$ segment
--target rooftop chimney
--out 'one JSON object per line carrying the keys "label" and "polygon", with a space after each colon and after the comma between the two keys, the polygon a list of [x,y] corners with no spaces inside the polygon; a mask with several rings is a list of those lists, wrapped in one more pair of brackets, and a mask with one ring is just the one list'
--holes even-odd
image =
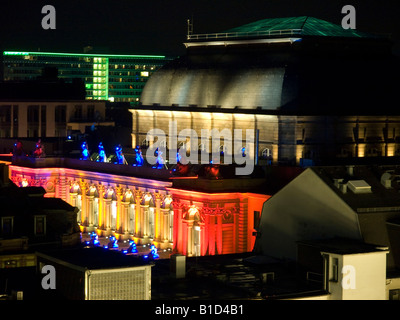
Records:
{"label": "rooftop chimney", "polygon": [[345,167],[348,169],[347,170],[347,174],[351,176],[353,176],[354,172],[354,165],[349,165]]}

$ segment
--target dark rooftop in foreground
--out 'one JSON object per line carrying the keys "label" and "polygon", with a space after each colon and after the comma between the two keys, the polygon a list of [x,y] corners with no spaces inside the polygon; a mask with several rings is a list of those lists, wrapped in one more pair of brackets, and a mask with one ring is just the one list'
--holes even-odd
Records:
{"label": "dark rooftop in foreground", "polygon": [[79,247],[79,248],[64,249],[60,250],[43,251],[37,252],[38,255],[44,257],[51,257],[52,259],[56,259],[61,262],[71,264],[79,268],[92,270],[99,269],[118,268],[148,265],[149,262],[137,256],[126,255],[119,251],[108,250],[100,247],[83,248]]}
{"label": "dark rooftop in foreground", "polygon": [[324,294],[319,283],[309,282],[303,277],[298,277],[296,263],[281,260],[266,256],[258,256],[251,252],[240,254],[191,257],[186,257],[186,274],[185,278],[176,279],[170,270],[170,259],[156,260],[152,270],[152,300],[194,300],[198,299],[209,300],[227,300],[231,299],[250,300],[280,299],[299,295]]}
{"label": "dark rooftop in foreground", "polygon": [[351,239],[335,238],[329,238],[331,239],[326,239],[303,241],[299,241],[298,244],[302,245],[311,246],[317,248],[322,252],[325,252],[341,254],[353,254],[362,253],[375,252],[384,250],[388,250],[388,248],[383,246],[375,245],[357,241]]}
{"label": "dark rooftop in foreground", "polygon": [[[383,211],[400,211],[400,166],[396,165],[357,165],[353,166],[339,166],[313,167],[312,170],[328,185],[354,210],[360,213],[364,212]],[[348,183],[347,191],[344,193],[335,185],[335,181],[343,184]],[[349,183],[357,187],[351,189]],[[387,186],[383,185],[387,182]]]}

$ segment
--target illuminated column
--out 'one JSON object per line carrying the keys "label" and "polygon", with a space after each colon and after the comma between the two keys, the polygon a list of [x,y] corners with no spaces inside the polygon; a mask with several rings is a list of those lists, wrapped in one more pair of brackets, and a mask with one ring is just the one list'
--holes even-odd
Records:
{"label": "illuminated column", "polygon": [[123,209],[122,211],[122,203],[121,205],[122,195],[123,189],[120,187],[116,187],[116,191],[117,207],[116,227],[116,232],[121,233],[122,231],[125,218],[125,213]]}
{"label": "illuminated column", "polygon": [[194,221],[190,219],[191,220],[186,220],[184,221],[186,225],[186,255],[188,256],[192,256],[193,254],[194,245],[193,232],[193,223]]}
{"label": "illuminated column", "polygon": [[88,226],[89,225],[88,220],[89,219],[88,214],[86,199],[86,196],[87,184],[85,181],[81,180],[80,184],[81,192],[81,211],[82,223],[84,226]]}
{"label": "illuminated column", "polygon": [[[70,197],[70,201],[69,202],[71,206],[76,207],[76,201],[78,194],[77,192],[71,192],[69,193]],[[78,213],[78,215],[77,219],[78,223],[81,223],[82,222],[80,217],[81,215],[81,213]]]}
{"label": "illuminated column", "polygon": [[239,214],[236,210],[233,214],[233,248],[235,253],[238,252],[239,248],[238,244],[239,244],[238,240],[239,226]]}
{"label": "illuminated column", "polygon": [[169,215],[170,209],[168,208],[164,208],[160,209],[160,214],[162,222],[162,227],[159,229],[161,230],[160,235],[160,240],[164,242],[170,240],[168,239],[169,229]]}
{"label": "illuminated column", "polygon": [[105,216],[104,199],[104,195],[105,189],[104,185],[100,184],[98,186],[99,199],[98,202],[99,207],[98,208],[98,225],[99,229],[104,230],[105,230]]}
{"label": "illuminated column", "polygon": [[161,204],[162,196],[159,192],[154,194],[155,198],[155,203],[154,222],[154,238],[158,241],[162,240],[162,236],[163,222],[161,211]]}
{"label": "illuminated column", "polygon": [[161,203],[160,212],[160,239],[163,243],[163,249],[168,248],[169,246],[169,242],[172,242],[172,238],[170,234],[170,228],[173,223],[171,224],[172,219],[171,215],[173,215],[172,210],[172,198],[170,195],[166,195]]}
{"label": "illuminated column", "polygon": [[142,222],[140,218],[141,216],[141,208],[140,204],[141,202],[142,192],[138,190],[136,190],[134,194],[135,194],[135,204],[136,202],[135,209],[135,236],[137,237],[141,237],[142,227],[141,229]]}
{"label": "illuminated column", "polygon": [[174,214],[174,221],[173,242],[173,251],[176,252],[182,253],[183,246],[182,235],[182,219],[184,206],[185,205],[180,202],[173,202]]}
{"label": "illuminated column", "polygon": [[239,206],[238,227],[238,253],[245,252],[247,251],[248,236],[247,223],[248,225],[247,216],[247,199],[242,199],[240,202]]}
{"label": "illuminated column", "polygon": [[215,216],[213,215],[209,215],[209,228],[208,226],[209,232],[208,231],[209,235],[208,238],[209,242],[208,244],[209,254],[211,255],[215,255],[215,246],[216,248],[215,241]]}
{"label": "illuminated column", "polygon": [[222,237],[222,215],[223,214],[219,213],[215,215],[216,223],[216,240],[217,254],[222,254],[222,249],[223,244]]}
{"label": "illuminated column", "polygon": [[104,220],[104,224],[105,234],[107,235],[111,234],[111,201],[113,200],[106,198],[105,197],[103,201],[104,205],[104,215],[105,219]]}
{"label": "illuminated column", "polygon": [[93,228],[94,222],[94,195],[87,194],[89,195],[86,196],[87,202],[88,220],[88,226],[90,230],[90,232]]}
{"label": "illuminated column", "polygon": [[140,213],[141,219],[141,237],[147,237],[148,235],[148,216],[149,206],[147,205],[140,205],[140,209],[141,215]]}
{"label": "illuminated column", "polygon": [[210,216],[209,214],[205,212],[204,215],[204,230],[202,240],[202,251],[203,255],[206,255],[209,247],[209,243],[210,225]]}
{"label": "illuminated column", "polygon": [[201,234],[200,241],[200,255],[203,256],[207,254],[208,245],[207,240],[208,240],[206,234],[207,230],[207,226],[205,222],[201,224],[200,225],[200,236]]}
{"label": "illuminated column", "polygon": [[125,201],[121,201],[121,206],[122,220],[122,224],[121,231],[123,235],[123,239],[128,239],[129,237],[129,218],[130,202]]}

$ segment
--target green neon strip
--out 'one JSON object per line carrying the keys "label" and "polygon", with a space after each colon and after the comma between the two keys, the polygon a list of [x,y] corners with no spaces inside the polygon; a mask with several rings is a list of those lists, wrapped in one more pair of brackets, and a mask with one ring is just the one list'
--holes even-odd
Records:
{"label": "green neon strip", "polygon": [[18,52],[4,51],[3,54],[6,55],[27,55],[30,53],[26,52]]}
{"label": "green neon strip", "polygon": [[67,56],[89,57],[96,57],[121,58],[125,57],[132,58],[156,58],[161,59],[165,58],[165,56],[153,55],[127,55],[105,54],[89,54],[67,53],[63,53],[41,52],[22,52],[4,51],[3,54],[6,55],[36,55]]}

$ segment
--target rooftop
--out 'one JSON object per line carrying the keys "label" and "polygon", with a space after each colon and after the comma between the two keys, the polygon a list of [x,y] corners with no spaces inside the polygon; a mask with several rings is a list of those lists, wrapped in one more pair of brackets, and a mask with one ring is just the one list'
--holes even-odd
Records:
{"label": "rooftop", "polygon": [[233,28],[219,33],[205,34],[189,34],[187,38],[190,40],[201,40],[241,38],[257,38],[286,37],[291,36],[302,37],[307,36],[330,37],[342,37],[365,38],[375,38],[378,36],[353,29],[345,29],[341,26],[321,19],[307,16],[300,16],[298,17],[270,18],[261,20]]}
{"label": "rooftop", "polygon": [[[391,166],[379,165],[359,165],[355,166],[339,166],[317,167],[311,169],[323,180],[354,210],[359,213],[393,211],[400,211],[400,199],[399,195],[400,189],[400,167],[395,165]],[[344,193],[340,188],[340,186],[346,184],[348,186]]]}
{"label": "rooftop", "polygon": [[119,251],[108,250],[99,247],[87,248],[82,248],[77,248],[65,249],[61,250],[43,251],[37,252],[38,256],[60,262],[62,264],[69,264],[82,269],[88,269],[92,270],[99,269],[118,268],[140,266],[149,264],[149,262],[139,257],[135,256],[125,255]]}
{"label": "rooftop", "polygon": [[144,58],[159,59],[163,59],[166,57],[162,55],[130,55],[114,54],[110,54],[76,53],[71,53],[49,52],[34,52],[12,51],[4,51],[3,54],[5,56],[26,56],[30,55],[51,56],[56,56],[63,57],[61,56],[78,57],[96,57],[119,58]]}
{"label": "rooftop", "polygon": [[318,248],[321,252],[325,252],[341,254],[353,254],[374,252],[378,252],[388,250],[388,247],[364,243],[352,239],[336,238],[331,238],[329,239],[324,239],[304,241],[297,242],[301,245],[311,246]]}

